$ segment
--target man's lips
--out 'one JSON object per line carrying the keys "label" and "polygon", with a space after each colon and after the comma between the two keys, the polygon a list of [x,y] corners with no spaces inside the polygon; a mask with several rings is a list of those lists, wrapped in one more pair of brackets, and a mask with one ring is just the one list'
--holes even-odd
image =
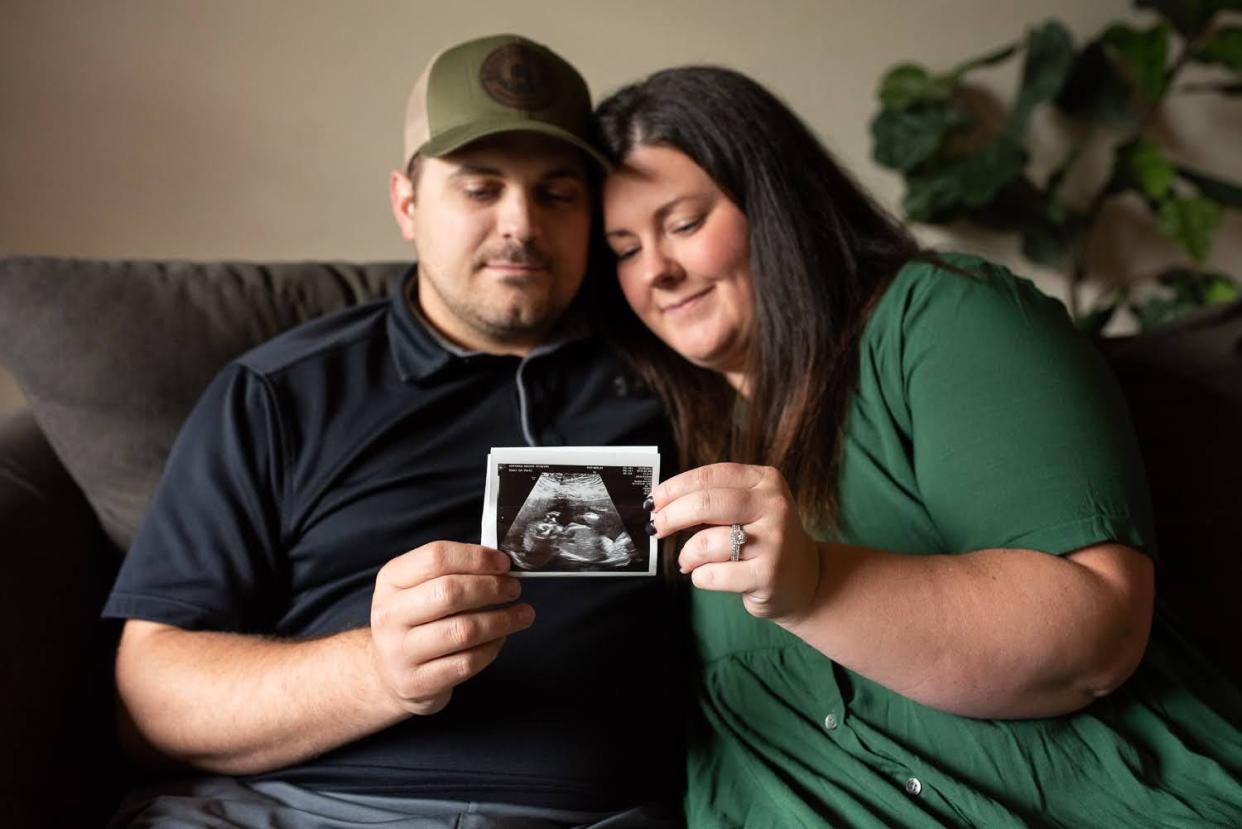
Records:
{"label": "man's lips", "polygon": [[714,287],[709,285],[709,286],[697,292],[668,304],[661,307],[660,311],[664,313],[675,312],[686,308],[697,300],[710,292]]}
{"label": "man's lips", "polygon": [[547,266],[542,264],[534,263],[494,262],[486,262],[483,267],[489,270],[510,273],[516,273],[521,274],[528,273],[543,272],[548,270]]}

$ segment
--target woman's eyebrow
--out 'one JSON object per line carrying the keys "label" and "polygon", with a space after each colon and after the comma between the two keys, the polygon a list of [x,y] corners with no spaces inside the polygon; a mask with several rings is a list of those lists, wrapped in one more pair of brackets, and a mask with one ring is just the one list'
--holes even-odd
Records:
{"label": "woman's eyebrow", "polygon": [[[666,202],[654,211],[653,216],[657,221],[661,221],[676,207],[682,202],[692,199],[692,195],[680,195]],[[635,235],[632,231],[622,228],[605,231],[604,236],[608,238],[622,236],[631,236]]]}

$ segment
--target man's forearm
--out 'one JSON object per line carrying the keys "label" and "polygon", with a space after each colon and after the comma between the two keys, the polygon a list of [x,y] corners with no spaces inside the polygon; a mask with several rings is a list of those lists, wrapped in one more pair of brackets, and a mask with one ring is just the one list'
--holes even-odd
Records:
{"label": "man's forearm", "polygon": [[141,739],[162,755],[211,771],[228,774],[258,773],[298,762],[387,727],[409,716],[381,685],[373,665],[370,629],[364,628],[314,640],[284,641],[226,633],[193,632],[142,621],[128,622],[117,659],[117,680],[121,704]]}

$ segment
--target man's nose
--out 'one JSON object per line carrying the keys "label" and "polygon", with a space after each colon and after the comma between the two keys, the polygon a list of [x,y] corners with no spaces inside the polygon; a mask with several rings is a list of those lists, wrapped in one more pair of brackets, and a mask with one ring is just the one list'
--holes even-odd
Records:
{"label": "man's nose", "polygon": [[539,230],[539,219],[535,203],[530,195],[515,189],[507,194],[500,205],[499,228],[503,238],[525,243],[537,238]]}

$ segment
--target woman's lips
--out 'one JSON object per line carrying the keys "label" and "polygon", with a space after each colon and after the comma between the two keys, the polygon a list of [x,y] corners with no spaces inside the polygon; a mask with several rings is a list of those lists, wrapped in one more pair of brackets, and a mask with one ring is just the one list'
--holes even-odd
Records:
{"label": "woman's lips", "polygon": [[713,286],[708,286],[702,290],[661,308],[662,313],[669,314],[676,314],[691,310],[700,304],[700,300],[713,290]]}

